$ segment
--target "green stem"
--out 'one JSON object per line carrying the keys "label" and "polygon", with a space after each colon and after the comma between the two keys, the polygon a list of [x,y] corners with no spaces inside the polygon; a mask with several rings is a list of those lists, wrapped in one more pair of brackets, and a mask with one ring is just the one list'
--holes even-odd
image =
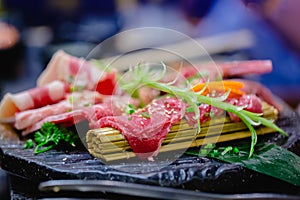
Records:
{"label": "green stem", "polygon": [[35,147],[34,152],[36,154],[42,153],[47,151],[51,149],[51,147],[52,149],[54,145],[52,145],[42,148],[45,144],[43,143],[44,144],[40,144]]}

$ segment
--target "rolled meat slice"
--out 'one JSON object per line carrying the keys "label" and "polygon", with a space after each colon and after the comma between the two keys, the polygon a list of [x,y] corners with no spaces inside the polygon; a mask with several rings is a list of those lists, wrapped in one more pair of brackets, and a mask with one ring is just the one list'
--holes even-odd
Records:
{"label": "rolled meat slice", "polygon": [[5,121],[5,119],[14,117],[15,113],[21,111],[36,108],[42,107],[47,105],[56,103],[65,98],[66,93],[70,91],[69,85],[63,82],[59,81],[54,81],[41,87],[34,88],[15,94],[7,93],[2,100],[0,104],[0,121]]}
{"label": "rolled meat slice", "polygon": [[269,60],[248,60],[246,61],[238,61],[226,62],[196,66],[187,66],[181,69],[181,73],[185,78],[189,78],[195,76],[197,76],[199,72],[200,73],[208,74],[211,82],[221,77],[219,75],[223,76],[220,78],[239,77],[249,75],[259,75],[269,73],[272,71],[272,62]]}
{"label": "rolled meat slice", "polygon": [[[233,98],[227,101],[229,103],[236,106],[241,106],[245,108],[243,109],[254,113],[263,113],[262,107],[262,103],[260,99],[260,98],[253,94],[249,95],[243,95],[242,97],[238,98]],[[232,121],[237,122],[242,120],[239,117],[232,113],[228,112],[229,115]]]}
{"label": "rolled meat slice", "polygon": [[15,115],[15,120],[14,127],[19,130],[24,129],[30,126],[32,126],[36,123],[50,116],[64,113],[69,112],[73,110],[86,107],[97,103],[102,103],[103,99],[108,98],[96,92],[84,90],[85,91],[79,92],[75,92],[66,94],[66,98],[63,100],[55,104],[48,105],[38,108],[17,112]]}
{"label": "rolled meat slice", "polygon": [[269,73],[272,71],[272,62],[269,60],[250,60],[246,61],[236,61],[230,62],[218,63],[216,64],[220,67],[221,71],[222,69],[223,77],[233,77],[249,75],[257,75]]}
{"label": "rolled meat slice", "polygon": [[108,101],[103,103],[93,105],[86,107],[82,107],[68,112],[64,112],[47,116],[46,116],[40,120],[36,123],[33,124],[22,131],[22,135],[25,136],[41,128],[44,123],[47,122],[51,122],[55,124],[61,124],[65,126],[71,126],[84,120],[87,120],[89,124],[90,128],[96,128],[100,127],[98,122],[102,117],[109,116],[117,116],[122,114],[123,112],[123,105],[120,105],[116,102]]}
{"label": "rolled meat slice", "polygon": [[30,126],[32,126],[36,123],[44,119],[49,116],[54,115],[55,115],[67,112],[72,109],[72,104],[68,101],[64,100],[52,105],[48,105],[40,108],[27,110],[25,111],[19,112],[15,114],[15,120],[14,127],[19,130],[24,129]]}
{"label": "rolled meat slice", "polygon": [[37,86],[42,86],[54,80],[60,80],[66,82],[75,86],[89,90],[95,90],[102,94],[109,95],[113,94],[117,80],[116,74],[117,72],[115,69],[110,71],[105,71],[101,69],[94,64],[82,58],[78,58],[70,55],[61,50],[54,54],[52,58],[46,68],[39,77],[37,81]]}
{"label": "rolled meat slice", "polygon": [[65,76],[67,76],[70,74],[69,69],[69,65],[71,57],[63,51],[61,50],[59,50],[53,55],[45,70],[44,70],[38,78],[37,81],[37,86],[43,86],[53,81],[54,80],[58,80],[65,81],[69,78]]}
{"label": "rolled meat slice", "polygon": [[259,97],[266,102],[273,106],[280,111],[283,109],[281,104],[276,101],[276,99],[271,90],[266,87],[260,83],[255,81],[243,79],[230,79],[232,80],[242,82],[244,85],[245,86],[241,89],[247,94],[253,94]]}
{"label": "rolled meat slice", "polygon": [[[222,110],[207,104],[202,104],[198,107],[200,114],[199,119],[201,124],[206,122],[212,119],[211,118],[213,115],[214,117],[222,115],[224,112],[224,110]],[[188,112],[185,114],[185,118],[187,119],[189,125],[195,127],[193,128],[197,128],[197,120],[193,117],[195,117],[195,113],[193,112]]]}

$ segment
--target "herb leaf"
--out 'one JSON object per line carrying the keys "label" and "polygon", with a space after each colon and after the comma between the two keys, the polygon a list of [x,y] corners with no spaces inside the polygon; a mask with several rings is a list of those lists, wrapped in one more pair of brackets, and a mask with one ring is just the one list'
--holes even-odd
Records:
{"label": "herb leaf", "polygon": [[26,139],[26,142],[23,147],[25,149],[30,149],[34,147],[34,145],[35,145],[33,140],[32,139],[28,139],[27,141]]}
{"label": "herb leaf", "polygon": [[142,112],[141,114],[143,118],[150,118],[150,113],[148,112]]}
{"label": "herb leaf", "polygon": [[[223,155],[219,153],[214,153],[215,150],[221,149],[223,148],[218,148],[214,150],[207,154],[207,158],[208,157],[214,158],[225,162],[232,163],[239,163],[244,167],[249,169],[281,180],[289,183],[296,186],[300,186],[300,157],[292,152],[275,144],[271,144],[267,143],[265,144],[263,143],[256,146],[256,150],[251,158],[249,158],[249,153],[245,150],[249,148],[247,146],[239,147],[237,151],[235,146],[231,152]],[[199,149],[190,149],[186,151],[186,154],[190,154],[194,155],[201,156],[201,151],[199,154]]]}
{"label": "herb leaf", "polygon": [[40,130],[35,133],[34,138],[35,141],[37,145],[36,146],[34,150],[35,155],[36,154],[40,153],[45,152],[59,145],[60,142],[64,142],[72,146],[75,146],[75,144],[78,139],[78,135],[74,133],[66,128],[62,127],[60,127],[50,122],[45,122],[47,123],[44,123]]}
{"label": "herb leaf", "polygon": [[135,111],[135,106],[131,104],[128,104],[127,107],[124,108],[124,112],[130,115],[134,113]]}

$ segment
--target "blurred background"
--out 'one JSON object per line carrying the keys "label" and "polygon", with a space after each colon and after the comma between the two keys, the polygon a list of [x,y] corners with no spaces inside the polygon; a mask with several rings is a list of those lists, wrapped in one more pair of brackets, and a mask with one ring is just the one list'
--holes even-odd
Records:
{"label": "blurred background", "polygon": [[[296,107],[300,99],[300,94],[298,90],[300,83],[300,64],[299,60],[300,44],[300,27],[296,25],[299,18],[298,10],[300,2],[296,0],[233,0],[229,1],[211,0],[111,0],[29,0],[25,1],[13,0],[0,0],[0,83],[1,97],[7,92],[17,92],[34,86],[36,78],[47,64],[55,51],[62,49],[75,56],[83,57],[100,42],[122,31],[140,27],[160,27],[172,29],[183,33],[193,38],[203,38],[244,30],[250,31],[254,40],[245,46],[234,49],[221,48],[225,41],[218,41],[219,49],[211,55],[224,60],[251,59],[271,59],[275,68],[272,73],[258,77],[251,77],[267,86],[277,95],[289,103],[292,107]],[[142,45],[146,42],[145,35],[134,35],[129,41],[119,40],[114,45],[122,43],[129,45]],[[167,42],[171,42],[167,35],[152,36],[151,39],[162,45]],[[237,44],[242,43],[250,38],[235,39]]]}
{"label": "blurred background", "polygon": [[[300,27],[298,23],[300,16],[300,1],[296,0],[167,0],[50,0],[0,0],[0,98],[7,92],[13,93],[33,87],[38,76],[46,66],[55,51],[62,49],[75,56],[84,57],[100,42],[122,31],[140,27],[159,27],[172,29],[183,33],[193,38],[205,38],[245,30],[251,33],[251,37],[230,38],[240,47],[232,48],[222,48],[227,41],[217,40],[217,51],[211,52],[214,58],[227,61],[254,59],[272,59],[274,69],[272,73],[256,77],[249,77],[264,84],[276,95],[288,103],[291,107],[296,108],[300,101]],[[135,35],[128,41],[117,40],[114,45],[118,46],[121,42],[127,45],[142,45],[146,42],[143,35]],[[152,37],[158,45],[163,45],[167,42],[171,42],[167,35],[157,35]],[[243,40],[251,40],[243,46],[237,44],[246,42]]]}
{"label": "blurred background", "polygon": [[[1,96],[7,92],[16,92],[27,88],[34,87],[36,78],[47,64],[55,51],[62,49],[75,56],[84,57],[100,42],[122,31],[140,27],[160,27],[172,29],[183,33],[193,38],[204,38],[242,30],[250,31],[254,39],[250,44],[234,49],[221,48],[225,41],[218,41],[219,49],[211,55],[223,60],[252,59],[271,59],[275,68],[272,73],[258,77],[251,77],[267,86],[277,95],[289,103],[292,107],[296,107],[300,99],[300,94],[298,90],[300,83],[300,64],[299,60],[300,44],[300,27],[296,25],[299,18],[298,10],[300,2],[296,0],[234,0],[230,1],[210,0],[129,0],[105,0],[101,1],[93,0],[29,0],[25,1],[13,0],[0,0],[0,7],[0,77]],[[114,45],[122,43],[129,45],[142,45],[146,42],[145,35],[135,35],[127,41],[118,40]],[[161,35],[150,38],[160,45],[170,41],[166,35]],[[235,39],[237,44],[244,42],[250,38]]]}

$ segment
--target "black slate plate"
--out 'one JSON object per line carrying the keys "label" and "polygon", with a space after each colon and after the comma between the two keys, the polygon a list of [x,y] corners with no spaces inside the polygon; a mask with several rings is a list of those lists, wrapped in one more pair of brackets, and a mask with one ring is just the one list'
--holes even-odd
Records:
{"label": "black slate plate", "polygon": [[[86,150],[80,150],[67,152],[52,150],[46,153],[35,155],[31,149],[25,151],[22,147],[24,142],[13,142],[3,140],[1,143],[0,159],[1,163],[1,168],[11,174],[36,183],[52,180],[63,180],[67,179],[86,180],[103,180],[146,185],[153,186],[160,186],[160,188],[177,189],[184,189],[191,192],[207,192],[215,194],[247,194],[254,193],[265,194],[270,193],[280,195],[286,194],[300,196],[300,188],[268,176],[266,176],[245,168],[238,164],[229,164],[202,157],[200,158],[184,155],[179,158],[174,162],[165,167],[164,161],[150,163],[146,162],[141,163],[135,162],[120,164],[104,165],[100,160],[93,158]],[[285,139],[279,134],[272,135],[264,137],[260,137],[260,141],[268,141],[276,143],[300,155],[300,145],[299,116],[287,107],[280,115],[277,124],[289,134],[289,138]]]}

